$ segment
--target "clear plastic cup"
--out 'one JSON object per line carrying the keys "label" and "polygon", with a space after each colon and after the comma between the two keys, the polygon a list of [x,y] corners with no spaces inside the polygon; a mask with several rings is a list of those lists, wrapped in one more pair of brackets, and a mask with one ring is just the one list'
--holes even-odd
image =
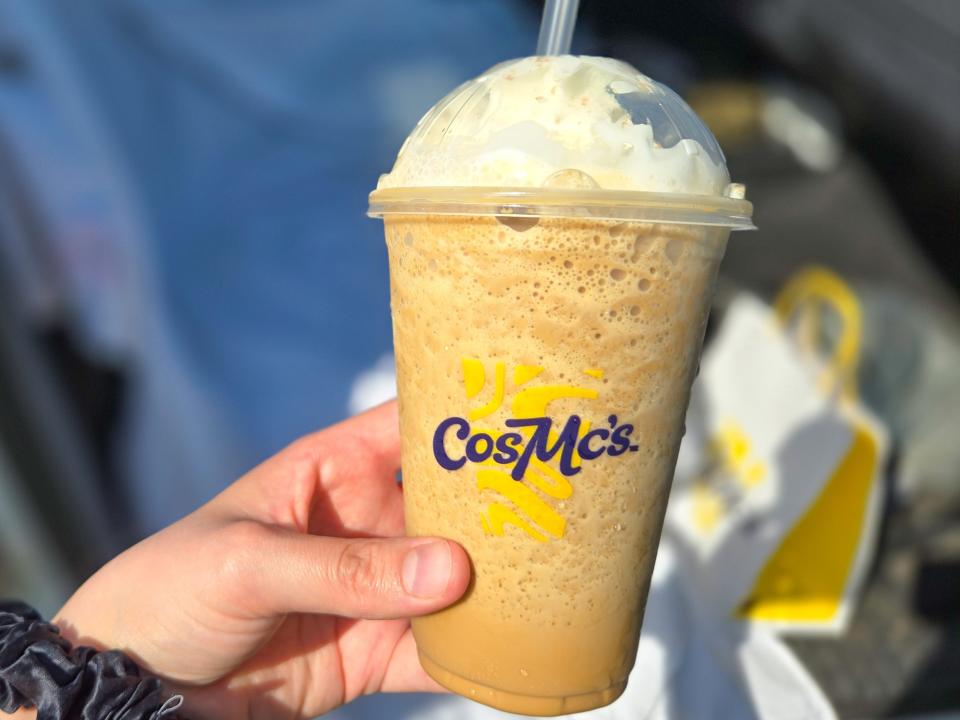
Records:
{"label": "clear plastic cup", "polygon": [[[645,602],[717,271],[731,229],[750,229],[751,207],[737,184],[716,195],[603,189],[584,168],[571,167],[552,173],[542,186],[467,187],[463,185],[382,187],[370,195],[370,214],[384,219],[391,274],[391,297],[398,382],[407,531],[412,536],[444,536],[463,544],[473,563],[473,580],[464,598],[451,608],[412,621],[422,664],[429,674],[451,691],[503,710],[533,715],[567,714],[606,705],[622,693],[635,658]],[[674,144],[693,138],[704,152],[720,152],[709,133],[676,94],[656,95],[661,118],[670,117]],[[437,135],[437,122],[454,122],[484,77],[450,95],[423,119],[404,149],[428,139],[442,153],[445,135]]]}

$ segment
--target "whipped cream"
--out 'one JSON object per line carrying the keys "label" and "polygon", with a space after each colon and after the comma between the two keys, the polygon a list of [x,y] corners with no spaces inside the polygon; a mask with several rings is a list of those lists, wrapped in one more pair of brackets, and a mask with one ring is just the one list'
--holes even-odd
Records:
{"label": "whipped cream", "polygon": [[679,96],[623,62],[605,58],[582,56],[530,57],[503,63],[456,89],[426,114],[405,142],[390,173],[381,176],[377,188],[440,186],[500,187],[570,187],[653,192],[721,195],[729,180],[724,158],[712,134]]}

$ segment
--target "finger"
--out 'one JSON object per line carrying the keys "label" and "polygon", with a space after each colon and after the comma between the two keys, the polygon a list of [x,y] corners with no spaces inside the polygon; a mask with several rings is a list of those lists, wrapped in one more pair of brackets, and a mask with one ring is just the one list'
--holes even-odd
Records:
{"label": "finger", "polygon": [[256,537],[247,539],[247,545],[257,549],[242,554],[244,585],[259,612],[269,615],[293,612],[327,614],[355,618],[378,619],[407,617],[428,613],[450,605],[464,593],[470,577],[470,565],[465,551],[453,541],[433,538],[352,539],[303,535],[276,528],[257,526]]}
{"label": "finger", "polygon": [[[231,516],[251,518],[267,524],[316,533],[331,527],[358,534],[395,535],[402,532],[402,498],[394,476],[399,467],[400,445],[396,401],[391,401],[328,429],[300,438],[277,455],[262,463],[221,494],[215,502]],[[378,511],[371,517],[361,517],[368,508]]]}
{"label": "finger", "polygon": [[[396,476],[400,463],[400,440],[396,402],[390,402],[332,428],[326,441],[328,449],[318,463],[318,480],[324,491],[311,518],[310,532],[317,534],[332,534],[323,530],[343,525],[344,531],[332,533],[341,535],[393,537],[403,535],[403,498]],[[330,518],[332,512],[338,518]],[[340,522],[330,522],[339,518]]]}
{"label": "finger", "polygon": [[444,693],[449,692],[435,681],[423,670],[418,656],[417,647],[413,636],[412,629],[408,628],[399,641],[386,668],[380,689],[381,692],[427,692]]}
{"label": "finger", "polygon": [[396,400],[392,400],[350,418],[334,427],[334,431],[347,437],[360,439],[386,472],[394,473],[400,466],[400,449],[399,414]]}

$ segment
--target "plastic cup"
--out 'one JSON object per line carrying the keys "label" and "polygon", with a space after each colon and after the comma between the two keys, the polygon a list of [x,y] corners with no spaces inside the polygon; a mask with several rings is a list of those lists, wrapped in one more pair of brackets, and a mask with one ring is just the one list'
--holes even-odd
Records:
{"label": "plastic cup", "polygon": [[370,214],[384,219],[390,266],[391,297],[399,397],[407,534],[449,537],[465,547],[473,563],[473,580],[463,600],[448,609],[412,621],[423,668],[443,686],[466,697],[506,711],[545,716],[582,711],[606,705],[622,693],[633,664],[663,518],[718,268],[731,229],[750,227],[751,204],[742,199],[742,186],[728,186],[726,196],[610,191],[591,187],[572,169],[559,179],[569,187],[511,188],[429,187],[382,188],[370,194]]}

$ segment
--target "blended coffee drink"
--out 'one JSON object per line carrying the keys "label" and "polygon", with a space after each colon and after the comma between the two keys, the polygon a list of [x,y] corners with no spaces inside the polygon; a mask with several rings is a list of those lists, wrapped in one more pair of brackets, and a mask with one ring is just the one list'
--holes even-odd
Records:
{"label": "blended coffee drink", "polygon": [[509,711],[545,716],[581,711],[611,703],[623,690],[634,661],[642,616],[717,269],[731,228],[749,228],[751,207],[729,183],[723,157],[710,134],[678,96],[622,63],[597,57],[529,58],[501,65],[455,91],[422,120],[371,198],[371,213],[385,219],[399,391],[407,533],[448,537],[462,544],[473,562],[474,580],[463,600],[449,609],[412,621],[422,664],[432,678],[461,695]]}

